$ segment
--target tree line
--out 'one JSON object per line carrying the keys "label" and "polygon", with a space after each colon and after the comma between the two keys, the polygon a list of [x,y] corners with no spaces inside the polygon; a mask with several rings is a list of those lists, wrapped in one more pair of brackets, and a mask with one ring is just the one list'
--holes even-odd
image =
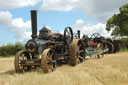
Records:
{"label": "tree line", "polygon": [[124,49],[128,49],[128,38],[122,38],[120,39],[121,43],[121,48]]}
{"label": "tree line", "polygon": [[23,44],[19,42],[15,43],[16,44],[9,43],[5,45],[0,46],[0,56],[13,56],[19,51],[25,48]]}

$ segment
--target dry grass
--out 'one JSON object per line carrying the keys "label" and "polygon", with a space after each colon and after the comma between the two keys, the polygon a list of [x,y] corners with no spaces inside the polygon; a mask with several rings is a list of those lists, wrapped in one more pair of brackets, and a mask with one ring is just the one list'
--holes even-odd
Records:
{"label": "dry grass", "polygon": [[13,63],[14,58],[0,58],[0,85],[128,85],[128,66],[127,68],[128,62],[128,52],[122,52],[124,53],[120,53],[108,55],[101,59],[87,59],[85,62],[74,67],[68,66],[70,65],[64,65],[59,67],[58,66],[56,71],[48,74],[43,74],[41,69],[37,69],[32,71],[33,72],[28,72],[21,74],[19,74],[15,73]]}

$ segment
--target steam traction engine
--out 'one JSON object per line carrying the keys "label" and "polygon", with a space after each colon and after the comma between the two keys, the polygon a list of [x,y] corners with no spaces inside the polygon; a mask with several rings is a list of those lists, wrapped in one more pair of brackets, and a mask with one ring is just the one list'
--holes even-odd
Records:
{"label": "steam traction engine", "polygon": [[[98,55],[98,58],[100,58],[100,56],[99,55],[105,53],[113,53],[114,49],[114,47],[112,43],[107,40],[102,36],[98,33],[93,33],[89,39],[88,36],[83,36],[83,38],[82,38],[85,43],[86,56],[89,56]],[[99,47],[98,49],[98,45],[99,43]]]}
{"label": "steam traction engine", "polygon": [[25,50],[22,50],[17,53],[15,57],[14,63],[15,69],[15,71],[19,73],[29,71],[37,67],[41,67],[41,68],[45,74],[46,73],[54,71],[56,68],[56,63],[59,62],[69,63],[73,66],[74,66],[79,63],[83,62],[85,59],[85,55],[84,44],[82,40],[78,38],[73,39],[73,33],[71,27],[66,27],[64,31],[64,34],[62,35],[58,33],[54,33],[54,35],[58,36],[58,37],[50,39],[46,39],[40,36],[41,32],[43,35],[43,31],[42,33],[41,30],[39,35],[37,35],[37,14],[36,10],[32,10],[31,12],[32,30],[32,39],[29,40],[25,45]]}

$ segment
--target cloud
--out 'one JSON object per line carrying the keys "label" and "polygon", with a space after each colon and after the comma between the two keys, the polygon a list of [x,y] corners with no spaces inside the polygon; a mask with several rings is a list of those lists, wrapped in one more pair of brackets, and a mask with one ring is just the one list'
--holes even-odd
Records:
{"label": "cloud", "polygon": [[8,27],[8,32],[10,32],[14,34],[16,40],[20,42],[24,42],[28,40],[29,38],[30,40],[31,32],[29,32],[27,31],[31,28],[31,24],[30,20],[26,22],[24,22],[22,18],[17,18],[13,19],[12,16],[12,14],[8,11],[0,11],[0,25],[4,25]]}
{"label": "cloud", "polygon": [[43,3],[41,7],[39,8],[42,10],[48,10],[63,11],[69,11],[76,10],[80,10],[84,12],[85,12],[86,16],[90,17],[90,18],[94,17],[92,18],[96,18],[96,20],[103,22],[104,22],[111,16],[115,13],[117,13],[119,8],[120,7],[124,4],[128,3],[128,0],[43,0]]}
{"label": "cloud", "polygon": [[79,30],[81,31],[81,35],[83,35],[84,34],[89,36],[89,37],[94,33],[98,33],[102,36],[106,37],[110,37],[110,34],[112,33],[108,33],[105,29],[105,26],[107,25],[100,23],[98,23],[94,25],[87,23],[80,19],[78,20],[77,20],[73,27],[75,29],[73,29],[76,33],[78,29]]}
{"label": "cloud", "polygon": [[[12,24],[8,26],[8,31],[13,33],[15,36],[16,40],[20,41],[21,42],[25,41],[29,39],[30,39],[30,33],[26,31],[29,30],[31,27],[31,22],[30,21],[24,22],[22,18],[17,18],[12,20]],[[28,33],[28,34],[27,35],[27,33]]]}
{"label": "cloud", "polygon": [[0,3],[0,9],[4,9],[17,8],[29,6],[33,6],[41,1],[42,0],[0,0],[1,5]]}
{"label": "cloud", "polygon": [[0,11],[0,24],[2,25],[6,25],[11,23],[12,21],[12,14],[11,16],[10,12],[7,11],[3,12],[5,11]]}
{"label": "cloud", "polygon": [[43,0],[43,4],[40,9],[43,10],[51,10],[64,11],[69,11],[75,8],[73,7],[76,7],[76,3],[80,1],[78,0]]}

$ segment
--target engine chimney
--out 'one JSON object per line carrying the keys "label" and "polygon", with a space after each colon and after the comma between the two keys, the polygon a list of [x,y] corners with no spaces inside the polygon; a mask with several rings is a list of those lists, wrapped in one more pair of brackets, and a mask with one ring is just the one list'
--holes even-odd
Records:
{"label": "engine chimney", "polygon": [[32,39],[38,38],[37,37],[37,11],[35,10],[31,10],[31,20],[32,32],[32,36],[31,34]]}
{"label": "engine chimney", "polygon": [[78,36],[79,39],[80,37],[80,30],[77,30]]}

